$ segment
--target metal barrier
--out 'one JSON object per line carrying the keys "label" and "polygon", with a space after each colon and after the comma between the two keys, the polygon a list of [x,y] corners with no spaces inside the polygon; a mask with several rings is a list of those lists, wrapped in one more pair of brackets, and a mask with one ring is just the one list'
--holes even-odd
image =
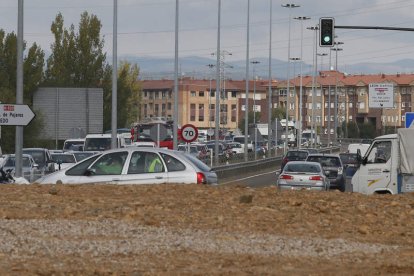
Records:
{"label": "metal barrier", "polygon": [[[217,174],[219,181],[228,180],[233,178],[240,177],[240,175],[247,175],[258,172],[263,171],[269,171],[269,169],[276,169],[280,168],[281,163],[283,156],[282,154],[281,156],[264,158],[259,160],[254,160],[246,162],[242,162],[224,165],[220,165],[212,168]],[[335,153],[340,152],[341,148],[339,145],[334,147],[324,148],[319,149],[319,152],[324,153]],[[254,159],[254,153],[253,156]]]}

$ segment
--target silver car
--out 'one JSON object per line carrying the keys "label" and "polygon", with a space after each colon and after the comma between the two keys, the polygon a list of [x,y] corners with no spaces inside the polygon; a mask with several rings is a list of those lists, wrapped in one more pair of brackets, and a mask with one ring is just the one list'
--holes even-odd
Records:
{"label": "silver car", "polygon": [[329,181],[324,172],[320,163],[316,162],[296,161],[291,161],[284,166],[283,170],[278,177],[277,182],[277,187],[281,190],[313,190],[324,191],[329,189]]}
{"label": "silver car", "polygon": [[[41,177],[42,173],[42,172],[39,168],[38,164],[36,164],[32,156],[27,154],[23,154],[22,157],[22,170],[23,176],[27,181],[32,182]],[[3,170],[6,171],[10,169],[14,171],[15,169],[15,154],[10,154],[4,159],[3,164]]]}
{"label": "silver car", "polygon": [[81,161],[70,167],[45,176],[37,181],[39,184],[70,184],[91,183],[114,184],[155,184],[172,183],[195,184],[217,184],[217,174],[213,171],[204,163],[189,154],[179,152],[166,149],[154,148],[146,148],[128,147],[101,152]]}

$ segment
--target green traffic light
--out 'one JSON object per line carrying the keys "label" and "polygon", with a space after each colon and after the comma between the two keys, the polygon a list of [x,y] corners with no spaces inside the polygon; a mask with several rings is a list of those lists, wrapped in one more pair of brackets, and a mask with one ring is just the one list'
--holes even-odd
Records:
{"label": "green traffic light", "polygon": [[331,37],[329,36],[324,36],[324,41],[325,43],[329,43],[331,41]]}

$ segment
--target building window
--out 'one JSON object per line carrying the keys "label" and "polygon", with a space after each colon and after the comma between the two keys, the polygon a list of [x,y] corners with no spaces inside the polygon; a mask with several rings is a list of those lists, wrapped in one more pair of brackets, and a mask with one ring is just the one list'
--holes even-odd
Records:
{"label": "building window", "polygon": [[168,106],[168,110],[171,110],[172,109],[172,105],[173,104],[169,103],[166,105]]}
{"label": "building window", "polygon": [[162,104],[162,115],[165,115],[166,113],[166,104]]}
{"label": "building window", "polygon": [[155,111],[154,112],[155,116],[159,116],[159,104],[155,104]]}
{"label": "building window", "polygon": [[287,94],[287,90],[285,89],[280,89],[279,92],[279,96],[286,96]]}
{"label": "building window", "polygon": [[274,103],[273,106],[273,108],[278,108],[278,103]]}
{"label": "building window", "polygon": [[316,96],[319,97],[321,96],[321,91],[319,90],[316,91]]}
{"label": "building window", "polygon": [[190,121],[195,121],[196,115],[196,105],[194,104],[190,104]]}
{"label": "building window", "polygon": [[359,102],[358,105],[359,105],[359,109],[364,109],[365,107],[365,102]]}
{"label": "building window", "polygon": [[212,90],[210,94],[210,97],[215,97],[215,91]]}
{"label": "building window", "polygon": [[237,92],[236,91],[232,91],[231,93],[231,97],[234,98],[238,97],[237,96]]}
{"label": "building window", "polygon": [[166,97],[166,91],[162,91],[162,99],[165,99]]}
{"label": "building window", "polygon": [[289,109],[291,110],[295,109],[295,104],[293,103],[288,104],[290,105]]}
{"label": "building window", "polygon": [[191,91],[190,94],[191,97],[196,97],[196,91]]}
{"label": "building window", "polygon": [[146,90],[144,93],[144,97],[147,98],[148,96],[148,94]]}
{"label": "building window", "polygon": [[172,91],[169,91],[168,94],[168,98],[171,99],[172,97]]}
{"label": "building window", "polygon": [[320,110],[321,108],[321,103],[316,103],[316,109]]}
{"label": "building window", "polygon": [[154,99],[158,99],[159,97],[159,93],[157,90],[154,94]]}
{"label": "building window", "polygon": [[353,103],[351,101],[349,104],[349,108],[353,108]]}
{"label": "building window", "polygon": [[237,108],[235,104],[231,105],[231,122],[236,122]]}
{"label": "building window", "polygon": [[223,124],[227,124],[227,120],[228,108],[227,104],[221,104],[220,107],[220,123]]}
{"label": "building window", "polygon": [[199,97],[204,97],[204,91],[199,91]]}
{"label": "building window", "polygon": [[199,120],[197,120],[201,122],[204,121],[204,104],[199,104]]}
{"label": "building window", "polygon": [[321,121],[321,116],[316,116],[316,122],[320,123]]}
{"label": "building window", "polygon": [[210,122],[213,122],[214,121],[215,113],[215,106],[214,104],[210,104],[210,113],[209,118],[210,116]]}

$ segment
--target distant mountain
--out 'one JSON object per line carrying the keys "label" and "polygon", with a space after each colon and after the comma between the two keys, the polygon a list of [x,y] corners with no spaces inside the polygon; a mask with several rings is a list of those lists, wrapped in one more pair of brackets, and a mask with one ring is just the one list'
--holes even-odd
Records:
{"label": "distant mountain", "polygon": [[[118,60],[126,60],[132,63],[136,63],[140,68],[140,75],[142,79],[160,79],[165,78],[170,79],[174,78],[174,58],[141,57],[131,56],[120,56]],[[379,74],[414,73],[414,59],[406,59],[388,63],[360,63],[343,66],[340,70],[349,74]],[[208,58],[192,56],[193,57],[179,57],[179,76],[188,76],[201,79],[215,78],[215,68],[210,69],[208,64],[216,65],[216,60],[212,58]],[[225,69],[226,78],[235,79],[245,79],[246,73],[246,64],[244,60],[226,62]],[[286,70],[288,62],[276,59],[272,59],[272,76],[277,79],[287,79],[287,74]],[[268,58],[255,58],[254,60],[260,63],[255,65],[256,73],[260,78],[268,79]],[[312,64],[303,64],[303,74],[308,75],[312,74]],[[290,74],[292,78],[295,70],[295,75],[299,75],[299,64],[294,65],[292,62]],[[249,77],[252,78],[253,64],[249,64]]]}

